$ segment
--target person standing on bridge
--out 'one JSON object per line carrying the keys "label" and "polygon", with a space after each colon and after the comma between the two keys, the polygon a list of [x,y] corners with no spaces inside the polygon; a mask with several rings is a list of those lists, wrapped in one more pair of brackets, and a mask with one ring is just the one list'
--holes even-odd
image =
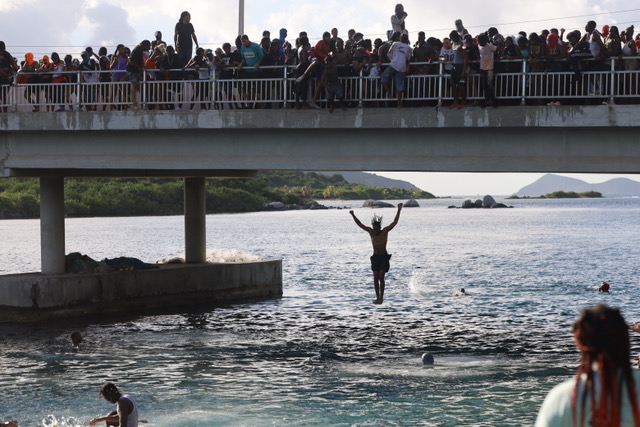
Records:
{"label": "person standing on bridge", "polygon": [[187,11],[183,11],[178,22],[176,23],[174,31],[174,44],[182,64],[187,64],[192,59],[193,47],[194,41],[197,49],[199,46],[194,27],[191,21],[191,14]]}
{"label": "person standing on bridge", "polygon": [[389,271],[391,254],[388,254],[386,247],[388,234],[398,223],[403,204],[399,202],[396,215],[392,223],[385,228],[381,228],[382,217],[375,214],[372,220],[372,227],[365,226],[355,215],[352,209],[349,212],[358,226],[370,234],[373,250],[373,254],[370,258],[372,271],[374,276],[374,286],[376,294],[376,299],[373,304],[382,304],[383,302],[385,287],[385,274]]}

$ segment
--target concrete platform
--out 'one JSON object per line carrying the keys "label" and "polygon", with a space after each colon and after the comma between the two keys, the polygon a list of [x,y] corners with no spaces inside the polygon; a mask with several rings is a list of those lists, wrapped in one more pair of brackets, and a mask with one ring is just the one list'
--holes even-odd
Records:
{"label": "concrete platform", "polygon": [[270,298],[282,295],[282,260],[267,260],[258,262],[194,264],[176,264],[164,265],[157,269],[112,272],[99,274],[72,274],[46,275],[35,273],[0,276],[0,322],[33,322],[61,318],[126,312],[130,314],[147,310],[158,310],[190,305],[200,305],[209,304],[213,306],[241,300]]}

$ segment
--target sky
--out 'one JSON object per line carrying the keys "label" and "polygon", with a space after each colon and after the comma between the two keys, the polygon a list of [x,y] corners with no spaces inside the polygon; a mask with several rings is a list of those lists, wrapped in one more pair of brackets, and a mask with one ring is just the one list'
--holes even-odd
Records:
{"label": "sky", "polygon": [[[0,39],[6,43],[8,51],[20,60],[26,52],[33,52],[37,59],[56,50],[61,56],[71,54],[77,57],[86,46],[106,46],[111,53],[119,43],[132,47],[145,39],[153,40],[155,31],[160,30],[165,41],[172,45],[174,26],[183,10],[190,12],[200,46],[216,49],[224,42],[233,42],[238,33],[240,0],[199,0],[179,2],[171,0],[0,0]],[[403,4],[408,15],[406,25],[413,43],[419,31],[425,31],[428,37],[444,38],[454,27],[454,20],[461,18],[469,32],[475,35],[494,25],[504,35],[513,35],[523,30],[529,33],[551,28],[583,29],[588,20],[595,20],[599,27],[605,24],[618,26],[622,30],[633,24],[640,30],[640,4],[619,0],[538,0],[534,3],[523,0],[503,0],[458,2],[456,8],[442,2],[419,0],[403,0]],[[364,34],[365,38],[382,38],[390,28],[390,18],[398,1],[371,0],[244,0],[244,32],[254,41],[260,42],[263,30],[270,30],[274,38],[282,27],[288,30],[288,39],[292,42],[300,31],[307,31],[313,44],[324,32],[336,27],[343,38],[351,27]],[[425,190],[441,196],[488,194],[508,195],[533,182],[544,174],[380,173],[382,175],[407,180]],[[568,175],[590,182],[602,182],[612,177],[623,176],[640,181],[640,175]]]}

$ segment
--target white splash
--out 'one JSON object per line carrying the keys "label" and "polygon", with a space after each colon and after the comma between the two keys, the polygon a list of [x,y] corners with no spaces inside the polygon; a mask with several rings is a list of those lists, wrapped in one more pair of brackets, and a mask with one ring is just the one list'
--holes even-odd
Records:
{"label": "white splash", "polygon": [[86,424],[73,417],[62,417],[59,419],[54,415],[51,414],[42,420],[42,427],[78,427],[83,426]]}
{"label": "white splash", "polygon": [[[245,253],[235,249],[208,249],[206,253],[206,261],[210,263],[221,263],[244,262],[251,262],[260,261],[260,258],[254,255]],[[185,254],[180,254],[180,255],[165,257],[157,261],[156,264],[181,263],[185,262]]]}

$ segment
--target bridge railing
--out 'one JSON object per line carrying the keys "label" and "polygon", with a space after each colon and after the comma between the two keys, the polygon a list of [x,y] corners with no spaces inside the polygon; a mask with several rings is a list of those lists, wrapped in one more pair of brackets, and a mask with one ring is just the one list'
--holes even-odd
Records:
{"label": "bridge railing", "polygon": [[[623,58],[612,58],[603,63],[587,59],[554,61],[547,66],[553,71],[530,71],[530,63],[525,60],[496,61],[494,82],[495,97],[504,105],[542,104],[552,102],[579,104],[634,102],[640,101],[640,70],[636,69],[638,57]],[[145,109],[206,109],[287,108],[295,106],[297,94],[303,87],[295,82],[294,67],[272,66],[260,68],[259,72],[234,73],[240,77],[226,79],[221,78],[166,80],[173,72],[182,74],[185,70],[146,70],[137,90],[138,104]],[[60,72],[66,77],[62,83],[48,83],[45,73],[17,73],[11,86],[0,86],[0,111],[55,111],[64,109],[85,110],[117,110],[131,108],[132,85],[128,80],[117,81],[119,71],[81,72]],[[407,75],[404,99],[407,106],[440,106],[454,99],[446,62],[411,63],[412,72]],[[344,90],[344,101],[349,105],[370,107],[385,106],[393,94],[385,91],[378,76],[373,77],[364,72],[350,76],[346,68],[339,71],[339,78]],[[485,98],[478,72],[469,72],[464,84],[467,101],[474,103]],[[318,78],[312,78],[306,88],[306,95],[298,98],[314,99]],[[104,73],[110,77],[106,82],[92,82],[84,76],[96,78]],[[326,103],[324,91],[322,87],[316,100],[319,105]]]}

